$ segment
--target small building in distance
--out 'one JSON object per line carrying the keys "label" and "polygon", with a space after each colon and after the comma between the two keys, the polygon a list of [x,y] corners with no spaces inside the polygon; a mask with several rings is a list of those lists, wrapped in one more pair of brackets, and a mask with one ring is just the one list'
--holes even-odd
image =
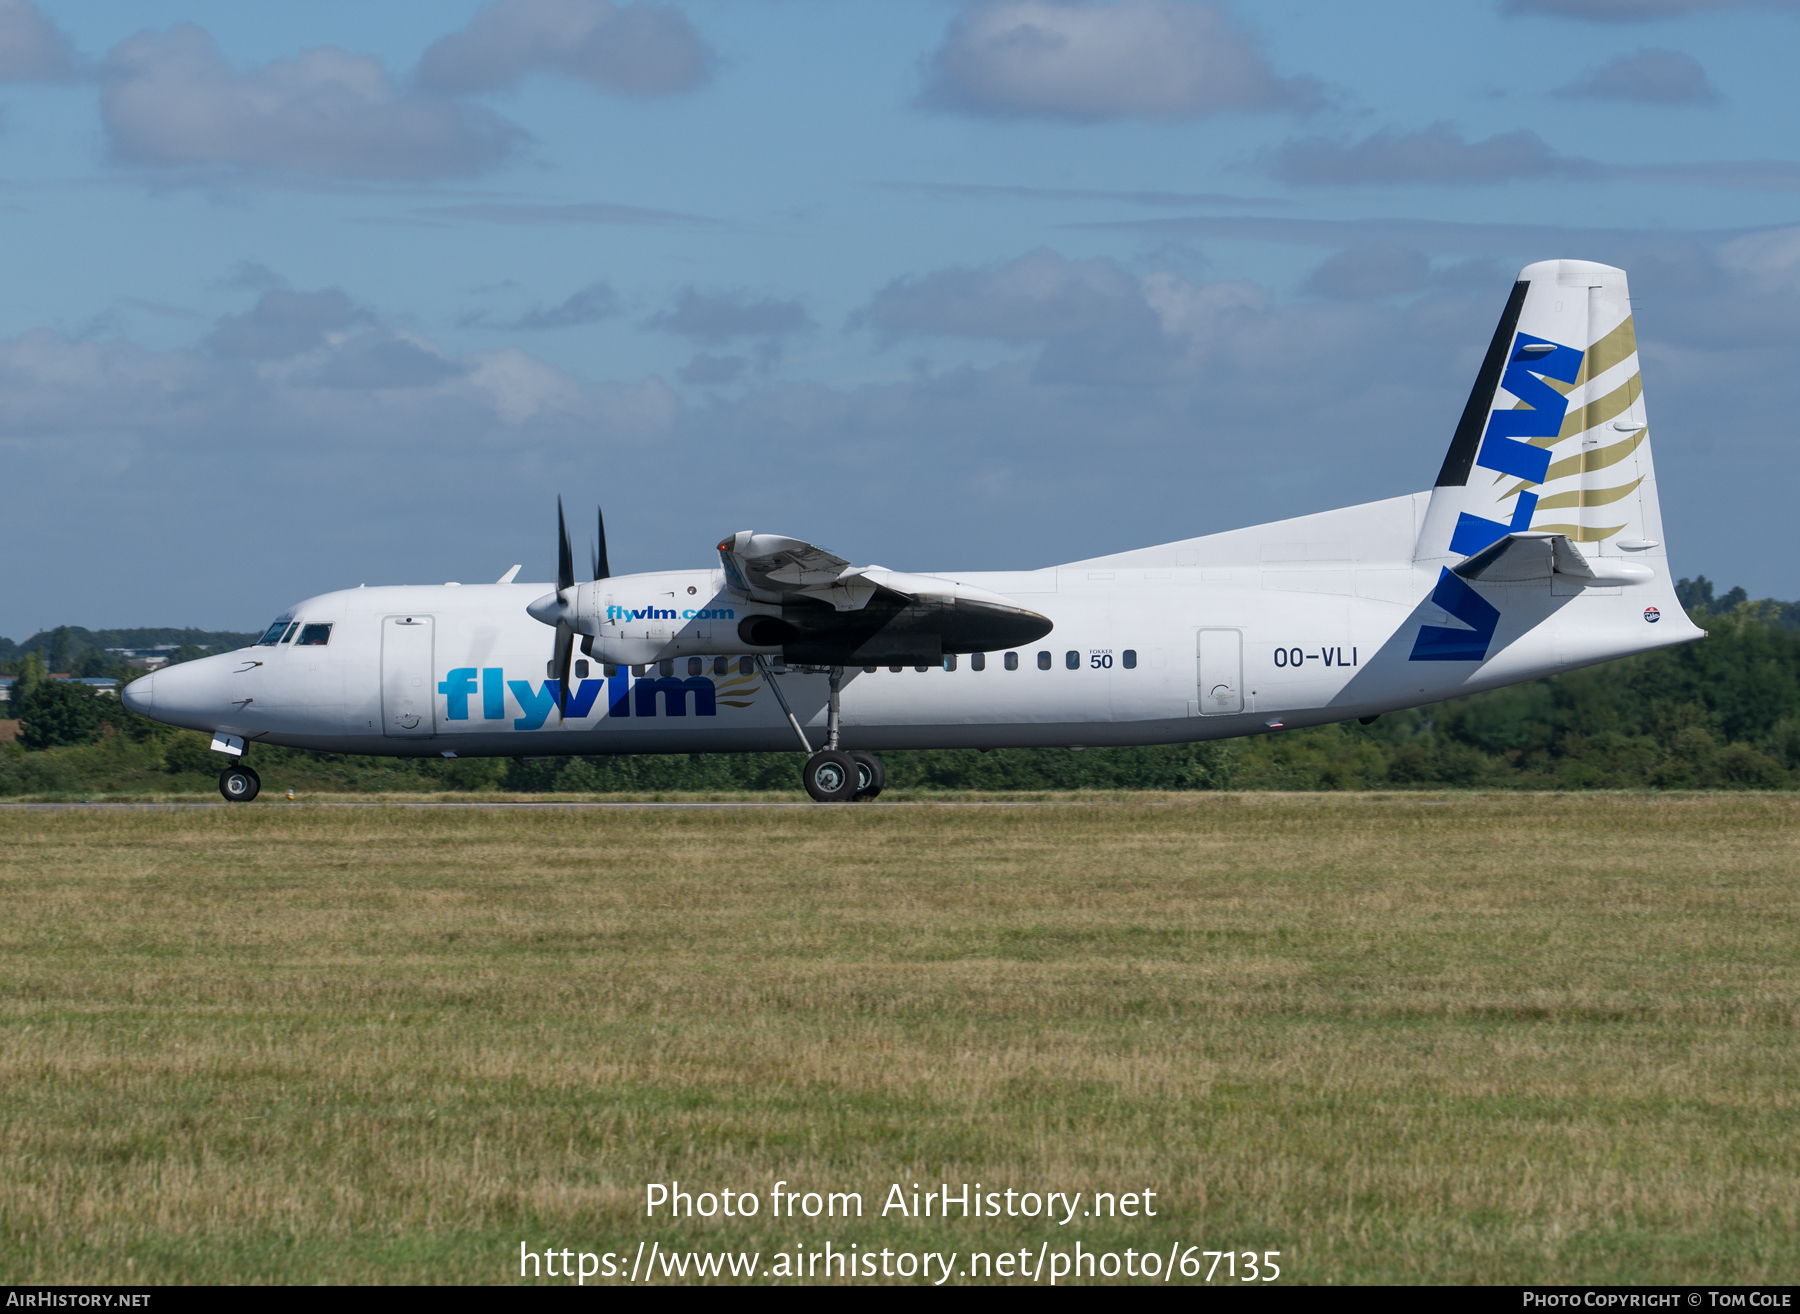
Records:
{"label": "small building in distance", "polygon": [[[115,679],[98,677],[77,677],[64,673],[52,673],[47,677],[52,680],[79,683],[89,687],[98,695],[116,697],[118,693],[119,681]],[[13,689],[17,683],[17,677],[7,676],[0,676],[0,703],[10,703]]]}
{"label": "small building in distance", "polygon": [[118,647],[105,649],[107,652],[121,658],[128,666],[145,670],[155,670],[168,663],[173,653],[180,645],[174,644],[165,644],[143,647]]}

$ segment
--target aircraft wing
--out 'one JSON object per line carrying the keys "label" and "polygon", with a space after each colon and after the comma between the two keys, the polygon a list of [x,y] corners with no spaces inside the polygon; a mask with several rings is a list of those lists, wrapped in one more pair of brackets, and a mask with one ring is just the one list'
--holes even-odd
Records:
{"label": "aircraft wing", "polygon": [[888,574],[881,567],[855,567],[851,563],[809,543],[779,535],[743,531],[717,544],[725,572],[732,587],[760,602],[779,604],[805,597],[826,602],[839,611],[861,610],[879,593],[888,593],[898,600],[911,601],[912,595],[872,579],[869,573]]}

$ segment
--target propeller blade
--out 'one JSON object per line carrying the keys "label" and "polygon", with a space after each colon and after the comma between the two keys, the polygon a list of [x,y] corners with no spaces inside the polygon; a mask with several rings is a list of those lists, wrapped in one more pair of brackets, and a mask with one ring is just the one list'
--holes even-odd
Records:
{"label": "propeller blade", "polygon": [[[555,641],[551,666],[552,676],[557,683],[559,713],[566,716],[570,691],[569,687],[575,641],[575,630],[565,621],[559,620],[556,625]],[[562,499],[558,496],[558,545],[557,592],[561,595],[575,585],[572,549],[567,529]]]}
{"label": "propeller blade", "polygon": [[553,661],[558,687],[558,706],[560,714],[566,716],[570,692],[571,669],[575,644],[575,631],[566,624],[558,624],[556,628],[555,649]]}
{"label": "propeller blade", "polygon": [[593,553],[593,577],[596,581],[609,578],[610,574],[602,510],[597,507],[596,514],[598,538],[596,547]]}
{"label": "propeller blade", "polygon": [[573,586],[575,582],[572,552],[564,518],[562,501],[559,495],[558,500],[558,511],[559,533],[557,589],[560,592]]}

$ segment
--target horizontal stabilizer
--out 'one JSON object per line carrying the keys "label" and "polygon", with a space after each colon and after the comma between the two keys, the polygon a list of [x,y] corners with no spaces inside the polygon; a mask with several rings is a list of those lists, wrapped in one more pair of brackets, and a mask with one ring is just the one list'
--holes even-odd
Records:
{"label": "horizontal stabilizer", "polygon": [[1647,565],[1614,557],[1591,558],[1583,555],[1566,534],[1521,532],[1509,534],[1457,565],[1452,572],[1465,579],[1496,583],[1548,580],[1554,575],[1586,585],[1614,586],[1644,583],[1654,578],[1654,571]]}

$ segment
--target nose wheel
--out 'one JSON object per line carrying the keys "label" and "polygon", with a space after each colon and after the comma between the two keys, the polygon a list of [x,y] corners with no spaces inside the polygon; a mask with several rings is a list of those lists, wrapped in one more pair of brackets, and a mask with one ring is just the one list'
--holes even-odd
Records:
{"label": "nose wheel", "polygon": [[234,764],[221,773],[219,780],[220,792],[228,802],[246,803],[255,799],[260,791],[260,778],[254,770],[246,765]]}

